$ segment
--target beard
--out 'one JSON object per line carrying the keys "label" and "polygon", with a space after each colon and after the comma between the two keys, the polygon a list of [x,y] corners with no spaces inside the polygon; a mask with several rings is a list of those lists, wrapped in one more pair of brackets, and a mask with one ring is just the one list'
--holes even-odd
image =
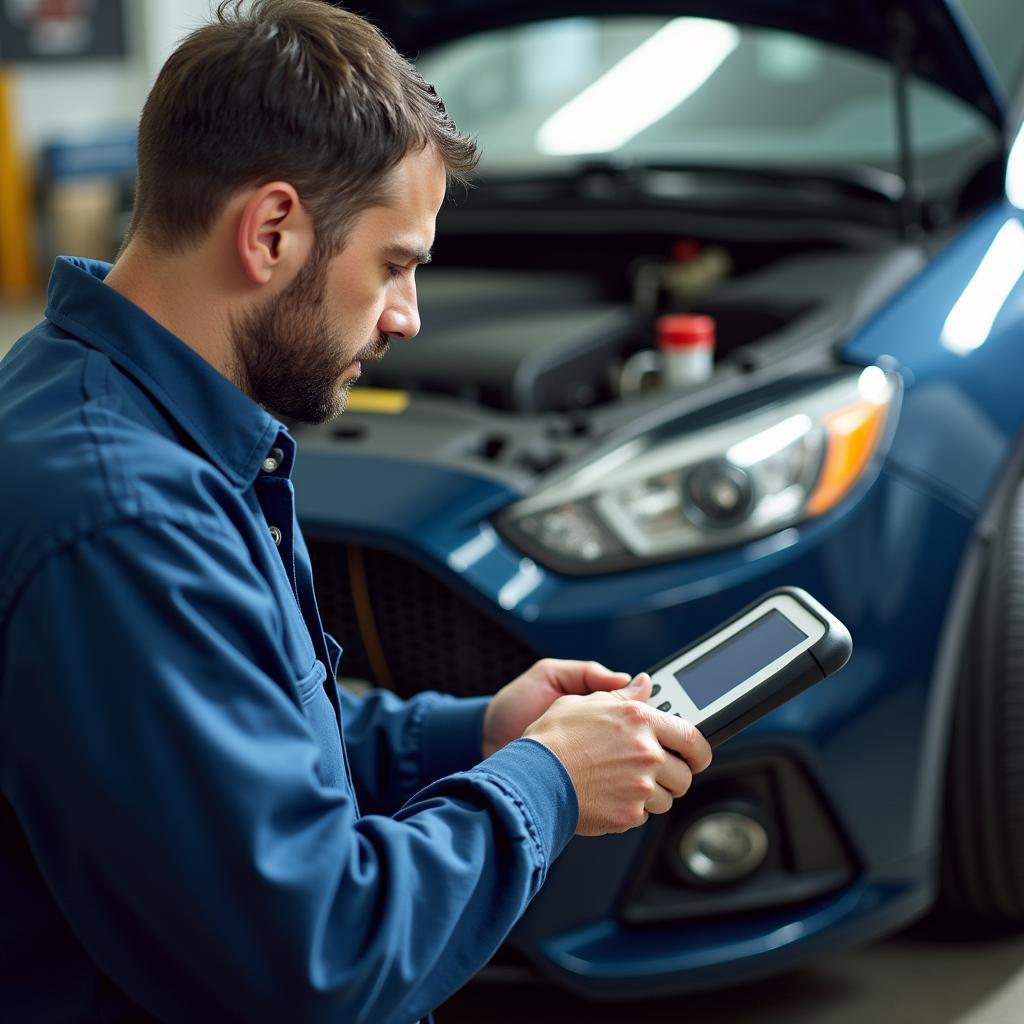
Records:
{"label": "beard", "polygon": [[381,358],[389,345],[387,335],[380,335],[354,354],[338,330],[331,326],[325,308],[328,256],[317,247],[292,282],[283,292],[230,324],[236,363],[233,381],[256,402],[280,418],[320,425],[343,412],[349,390],[359,376],[343,380],[344,373],[354,360]]}

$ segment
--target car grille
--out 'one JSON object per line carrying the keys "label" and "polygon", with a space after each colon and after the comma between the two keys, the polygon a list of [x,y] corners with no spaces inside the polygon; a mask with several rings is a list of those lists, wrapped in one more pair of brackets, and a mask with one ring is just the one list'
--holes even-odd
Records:
{"label": "car grille", "polygon": [[493,618],[485,614],[427,570],[405,558],[383,550],[308,537],[318,603],[324,626],[345,649],[338,672],[342,677],[368,680],[375,685],[387,686],[404,697],[425,689],[435,689],[463,696],[491,694],[538,659],[537,653]]}

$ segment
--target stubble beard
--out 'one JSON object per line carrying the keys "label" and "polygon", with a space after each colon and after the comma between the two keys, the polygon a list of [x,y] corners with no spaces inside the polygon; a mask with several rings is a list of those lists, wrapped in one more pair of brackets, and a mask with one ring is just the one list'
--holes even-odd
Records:
{"label": "stubble beard", "polygon": [[380,358],[388,347],[388,338],[381,334],[353,356],[339,331],[331,327],[325,309],[328,256],[318,250],[312,254],[286,290],[231,324],[235,359],[233,381],[256,402],[280,418],[320,425],[343,412],[350,388],[358,378],[342,379],[353,360]]}

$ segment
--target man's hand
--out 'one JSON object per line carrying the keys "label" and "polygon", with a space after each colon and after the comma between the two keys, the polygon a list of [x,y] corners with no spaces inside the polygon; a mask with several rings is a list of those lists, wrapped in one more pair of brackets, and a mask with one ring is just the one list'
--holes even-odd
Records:
{"label": "man's hand", "polygon": [[491,701],[485,713],[483,729],[483,753],[486,758],[510,742],[521,737],[526,729],[550,708],[557,699],[567,695],[581,695],[623,688],[629,681],[629,674],[613,672],[596,662],[549,659],[540,661],[499,691]]}
{"label": "man's hand", "polygon": [[582,696],[566,696],[557,700],[544,715],[526,729],[525,736],[547,745],[564,764],[575,786],[579,807],[578,835],[592,835],[623,832],[646,822],[650,814],[664,813],[689,789],[693,774],[704,770],[711,762],[711,748],[694,725],[644,704],[651,687],[650,677],[644,673],[624,688]]}

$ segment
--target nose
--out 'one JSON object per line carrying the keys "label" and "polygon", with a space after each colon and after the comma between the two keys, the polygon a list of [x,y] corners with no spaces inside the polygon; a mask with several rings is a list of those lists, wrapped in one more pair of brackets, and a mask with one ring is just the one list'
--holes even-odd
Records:
{"label": "nose", "polygon": [[382,334],[410,339],[418,334],[420,327],[420,321],[415,284],[411,282],[405,288],[390,298],[387,305],[381,315],[378,326]]}

